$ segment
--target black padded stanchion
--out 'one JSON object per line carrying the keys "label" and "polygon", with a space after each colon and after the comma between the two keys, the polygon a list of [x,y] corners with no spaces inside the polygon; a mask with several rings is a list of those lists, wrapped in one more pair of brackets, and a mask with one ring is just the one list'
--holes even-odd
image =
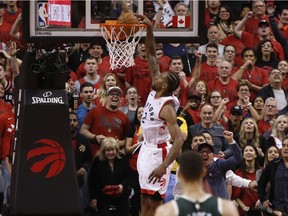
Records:
{"label": "black padded stanchion", "polygon": [[[67,103],[66,93],[64,89],[58,88],[46,89],[48,82],[50,87],[53,87],[53,83],[60,83],[62,77],[54,74],[52,82],[46,79],[43,85],[43,76],[45,76],[45,71],[33,74],[31,71],[31,56],[28,56],[21,69],[21,75],[19,79],[20,86],[17,105],[15,111],[15,139],[13,147],[12,159],[11,204],[11,215],[81,215],[80,201],[76,176],[74,157],[69,127],[69,109]],[[29,84],[29,76],[34,83]]]}

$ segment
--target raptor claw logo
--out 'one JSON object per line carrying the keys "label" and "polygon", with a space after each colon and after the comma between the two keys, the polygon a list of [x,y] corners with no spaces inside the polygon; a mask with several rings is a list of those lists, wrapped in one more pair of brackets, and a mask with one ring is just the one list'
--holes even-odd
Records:
{"label": "raptor claw logo", "polygon": [[65,152],[60,144],[54,140],[46,139],[40,139],[34,143],[42,146],[36,148],[29,151],[27,155],[27,160],[29,160],[33,158],[39,159],[38,161],[34,162],[32,166],[30,167],[31,171],[35,173],[39,173],[43,171],[45,167],[49,167],[48,171],[45,176],[45,178],[49,178],[57,176],[63,169],[65,164],[66,158]]}

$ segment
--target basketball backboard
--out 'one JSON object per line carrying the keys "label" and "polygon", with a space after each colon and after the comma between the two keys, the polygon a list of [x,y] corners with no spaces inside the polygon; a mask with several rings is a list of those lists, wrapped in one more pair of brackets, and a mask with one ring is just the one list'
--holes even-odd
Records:
{"label": "basketball backboard", "polygon": [[[117,19],[121,11],[119,1],[111,0],[102,1],[94,0],[79,1],[71,0],[54,0],[36,1],[23,1],[23,37],[28,42],[89,42],[102,40],[102,35],[100,29],[100,24],[105,22],[105,20]],[[188,8],[190,14],[183,16],[177,15],[173,10],[175,5],[181,1],[168,0],[164,5],[163,14],[161,17],[161,25],[153,31],[157,42],[195,42],[199,40],[198,35],[202,34],[204,30],[204,18],[205,2],[200,0],[186,0],[182,1]],[[146,1],[140,0],[131,0],[131,4],[134,12],[141,14],[149,11]],[[149,4],[152,4],[155,10],[155,20],[159,6],[155,0],[148,0]],[[145,37],[145,32],[143,36]]]}

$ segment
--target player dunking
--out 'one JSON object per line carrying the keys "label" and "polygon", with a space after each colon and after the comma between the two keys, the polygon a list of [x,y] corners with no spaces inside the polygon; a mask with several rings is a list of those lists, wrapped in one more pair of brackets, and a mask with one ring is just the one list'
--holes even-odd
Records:
{"label": "player dunking", "polygon": [[[178,125],[177,124],[177,119],[176,112],[179,102],[171,93],[179,87],[179,79],[177,75],[173,73],[160,73],[159,67],[157,62],[155,44],[152,24],[146,16],[140,15],[136,15],[147,27],[147,34],[145,42],[145,50],[147,55],[147,59],[152,79],[152,88],[145,105],[141,124],[144,142],[139,153],[137,167],[139,174],[139,179],[141,190],[141,216],[154,215],[156,208],[161,205],[168,185],[171,167],[170,165],[176,158],[178,156],[183,143],[183,138]],[[169,141],[172,136],[174,141],[172,147]]]}
{"label": "player dunking", "polygon": [[157,209],[155,216],[177,216],[200,215],[227,216],[239,216],[238,212],[235,206],[232,201],[226,200],[216,197],[204,192],[203,187],[203,178],[206,174],[205,167],[204,169],[202,156],[198,153],[193,151],[187,151],[182,154],[179,160],[179,167],[178,176],[183,186],[184,194],[172,201],[165,204]]}

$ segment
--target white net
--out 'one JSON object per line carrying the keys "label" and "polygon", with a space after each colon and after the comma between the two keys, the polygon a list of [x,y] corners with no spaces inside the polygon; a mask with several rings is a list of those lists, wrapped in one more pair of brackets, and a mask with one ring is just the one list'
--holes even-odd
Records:
{"label": "white net", "polygon": [[110,59],[110,68],[113,70],[119,68],[126,67],[130,67],[134,65],[134,55],[136,47],[140,39],[145,28],[144,25],[131,26],[127,27],[128,26],[114,25],[101,25],[101,32],[106,42],[109,53]]}

